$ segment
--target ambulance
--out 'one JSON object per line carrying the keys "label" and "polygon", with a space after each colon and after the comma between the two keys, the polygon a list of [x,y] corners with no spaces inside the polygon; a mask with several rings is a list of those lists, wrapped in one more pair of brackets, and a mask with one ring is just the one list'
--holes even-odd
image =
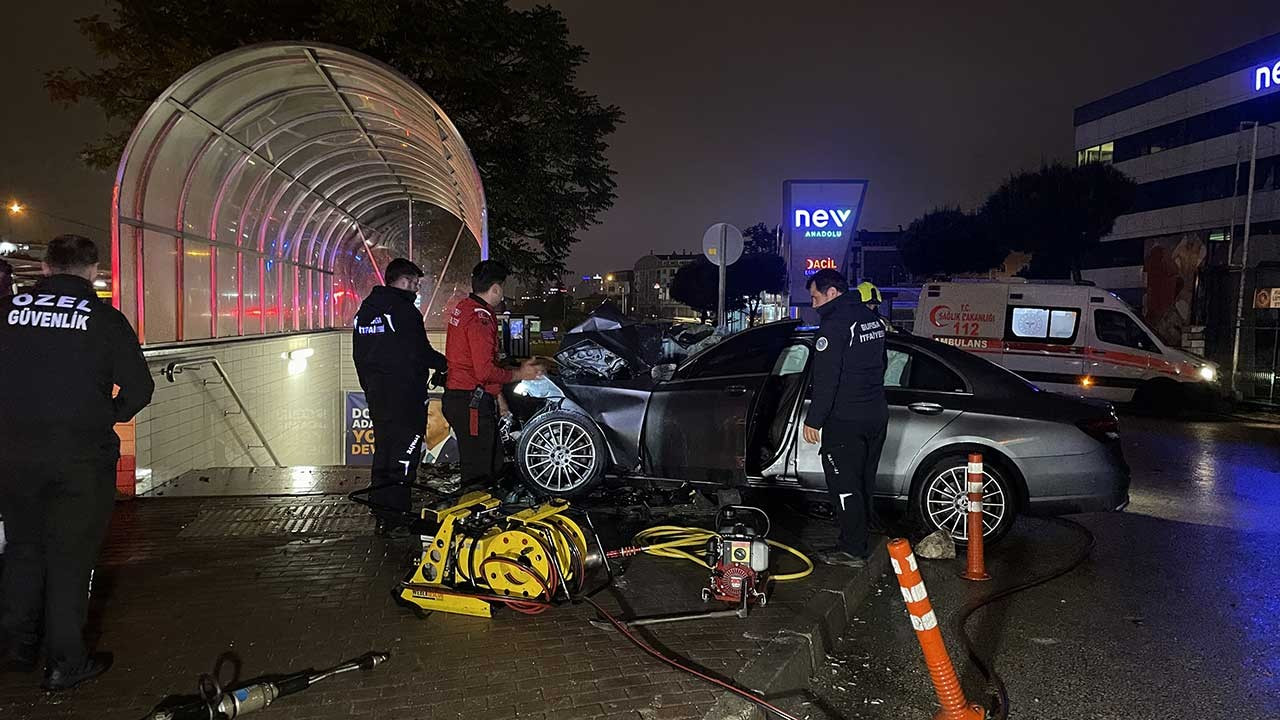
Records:
{"label": "ambulance", "polygon": [[1199,357],[1165,345],[1120,298],[1091,284],[1013,279],[1003,280],[950,281],[926,284],[921,291],[912,332],[972,352],[1014,372],[1043,389],[1065,394],[1171,409],[1187,402],[1206,402],[1220,394],[1217,366]]}

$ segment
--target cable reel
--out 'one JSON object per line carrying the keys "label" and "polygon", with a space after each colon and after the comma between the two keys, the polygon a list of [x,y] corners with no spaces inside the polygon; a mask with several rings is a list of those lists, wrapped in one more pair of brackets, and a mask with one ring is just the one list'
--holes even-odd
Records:
{"label": "cable reel", "polygon": [[503,513],[498,499],[485,491],[468,493],[453,503],[437,509],[423,509],[422,520],[429,528],[422,537],[423,549],[416,566],[397,591],[398,599],[424,610],[490,618],[494,602],[527,614],[539,614],[555,603],[569,601],[585,589],[587,577],[604,565],[604,553],[587,515],[583,515],[591,537],[568,513],[571,505],[565,500],[555,500],[510,514]]}

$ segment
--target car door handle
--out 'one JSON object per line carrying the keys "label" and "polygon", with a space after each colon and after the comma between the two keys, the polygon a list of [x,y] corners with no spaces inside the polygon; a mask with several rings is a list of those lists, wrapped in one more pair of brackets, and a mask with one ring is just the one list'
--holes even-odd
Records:
{"label": "car door handle", "polygon": [[725,388],[724,389],[725,394],[732,396],[741,396],[747,394],[747,388],[742,385],[732,385]]}
{"label": "car door handle", "polygon": [[926,402],[918,402],[907,405],[908,409],[916,413],[924,415],[934,415],[941,414],[944,410],[943,406],[936,403]]}

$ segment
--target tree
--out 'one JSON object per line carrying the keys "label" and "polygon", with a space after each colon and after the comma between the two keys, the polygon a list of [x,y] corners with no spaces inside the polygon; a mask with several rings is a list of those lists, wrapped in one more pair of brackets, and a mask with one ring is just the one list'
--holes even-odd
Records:
{"label": "tree", "polygon": [[777,226],[771,228],[764,223],[757,223],[742,231],[744,239],[744,254],[778,254],[778,243]]}
{"label": "tree", "polygon": [[742,299],[743,307],[748,313],[748,326],[754,326],[761,313],[762,293],[780,293],[786,290],[786,263],[780,256],[770,253],[752,253],[743,255],[738,262],[728,267],[726,275],[727,294]]}
{"label": "tree", "polygon": [[958,208],[940,208],[929,212],[912,222],[899,240],[899,250],[904,264],[910,272],[921,277],[950,274],[984,272],[996,267],[1007,257],[1009,248],[987,234],[979,217]]}
{"label": "tree", "polygon": [[[764,292],[783,292],[786,284],[786,265],[780,256],[770,254],[756,253],[743,256],[726,270],[726,308],[728,312],[747,310],[750,325],[760,316],[761,303],[760,294]],[[703,256],[677,270],[670,287],[671,297],[699,312],[703,323],[713,322],[718,309],[719,269]]]}
{"label": "tree", "polygon": [[577,233],[595,224],[616,198],[613,172],[606,158],[607,138],[621,121],[622,111],[575,87],[576,73],[588,56],[582,47],[570,43],[564,15],[546,5],[516,11],[501,0],[402,0],[382,3],[363,0],[313,0],[306,2],[143,0],[111,0],[112,17],[92,16],[75,21],[100,58],[101,69],[61,68],[46,74],[46,87],[55,102],[95,102],[113,124],[109,131],[83,149],[82,158],[93,167],[114,169],[134,125],[156,97],[190,68],[238,46],[269,41],[328,42],[363,52],[395,67],[427,91],[447,112],[468,144],[481,171],[489,206],[491,251],[523,276],[548,279],[562,272]]}
{"label": "tree", "polygon": [[670,297],[675,300],[688,306],[699,313],[702,323],[711,323],[718,308],[718,267],[704,257],[699,258],[679,268],[672,279],[669,289]]}
{"label": "tree", "polygon": [[1135,183],[1113,166],[1095,163],[1072,167],[1057,163],[1012,176],[990,196],[980,211],[986,230],[996,243],[1032,254],[1032,262],[1025,275],[1038,278],[1078,278],[1083,256],[1097,245],[1111,230],[1117,217],[1132,206],[1136,190]]}

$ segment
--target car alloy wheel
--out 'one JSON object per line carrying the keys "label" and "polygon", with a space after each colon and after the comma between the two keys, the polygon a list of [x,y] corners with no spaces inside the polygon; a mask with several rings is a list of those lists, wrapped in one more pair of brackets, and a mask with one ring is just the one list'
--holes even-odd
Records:
{"label": "car alloy wheel", "polygon": [[[945,530],[958,542],[968,542],[968,530],[967,463],[948,462],[938,464],[930,474],[922,493],[922,514],[931,530]],[[984,466],[983,507],[983,538],[991,538],[998,530],[1002,530],[1011,499],[1002,477],[992,471],[988,466]]]}
{"label": "car alloy wheel", "polygon": [[518,464],[523,478],[537,490],[557,497],[573,497],[585,493],[603,476],[604,450],[603,439],[590,420],[575,413],[557,410],[535,417],[521,433],[517,453]]}

